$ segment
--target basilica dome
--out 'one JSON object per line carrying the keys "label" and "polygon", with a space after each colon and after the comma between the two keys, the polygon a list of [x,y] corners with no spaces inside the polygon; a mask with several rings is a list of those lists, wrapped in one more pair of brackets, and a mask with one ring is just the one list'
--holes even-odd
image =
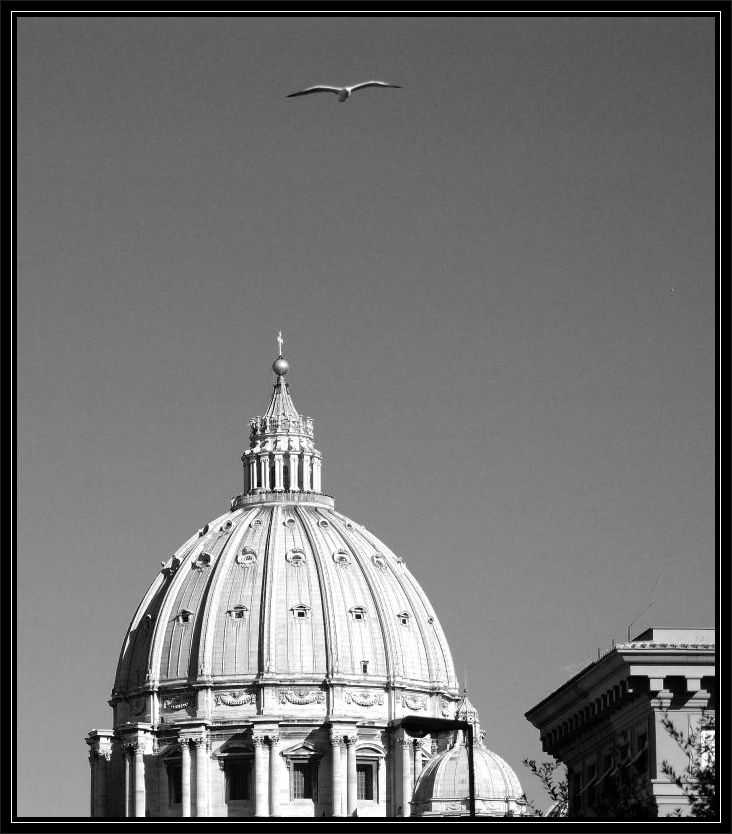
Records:
{"label": "basilica dome", "polygon": [[[153,682],[163,691],[198,683],[235,683],[241,687],[267,677],[300,687],[339,683],[381,688],[404,687],[426,692],[455,690],[457,685],[448,644],[430,602],[403,560],[360,524],[335,510],[331,497],[315,492],[280,494],[267,491],[238,496],[229,512],[209,522],[165,561],[133,619],[125,639],[114,688],[118,696]],[[394,705],[384,702],[384,709],[392,713]]]}
{"label": "basilica dome", "polygon": [[[113,692],[122,711],[132,709],[138,720],[157,720],[155,701],[130,703],[123,698],[153,686],[159,691],[157,713],[178,689],[231,683],[243,688],[256,682],[289,685],[294,705],[314,693],[321,712],[351,712],[360,699],[373,700],[378,712],[391,719],[407,708],[404,697],[422,704],[435,693],[458,694],[449,647],[432,606],[403,560],[359,523],[335,510],[334,499],[321,491],[321,453],[314,447],[313,421],[298,414],[284,379],[290,364],[280,355],[272,365],[275,378],[270,405],[264,415],[250,420],[249,448],[243,453],[244,492],[232,499],[229,511],[206,524],[165,561],[131,622],[121,653]],[[259,691],[259,710],[271,709],[283,693]],[[343,686],[367,687],[365,696],[339,688]]]}

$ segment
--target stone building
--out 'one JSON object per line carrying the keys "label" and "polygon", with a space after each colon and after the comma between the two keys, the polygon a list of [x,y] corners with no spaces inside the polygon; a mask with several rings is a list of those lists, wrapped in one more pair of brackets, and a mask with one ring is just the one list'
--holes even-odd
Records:
{"label": "stone building", "polygon": [[713,629],[677,629],[649,628],[629,642],[618,644],[585,668],[527,712],[526,717],[540,732],[543,750],[567,766],[569,815],[595,816],[610,787],[619,785],[626,794],[648,795],[650,812],[665,817],[679,809],[683,815],[689,809],[685,794],[662,773],[661,764],[667,760],[678,773],[684,773],[689,760],[663,726],[662,720],[667,714],[676,729],[685,733],[703,733],[716,712],[715,633]]}
{"label": "stone building", "polygon": [[92,817],[408,816],[416,779],[424,763],[443,750],[445,743],[411,739],[399,726],[405,714],[452,718],[461,699],[450,650],[434,609],[404,561],[362,525],[336,510],[333,498],[321,491],[321,454],[314,446],[313,422],[296,411],[285,378],[289,366],[281,354],[272,365],[276,381],[266,414],[250,421],[249,448],[242,454],[244,487],[227,512],[199,529],[162,566],[133,617],[121,650],[112,696],[113,728],[89,732]]}

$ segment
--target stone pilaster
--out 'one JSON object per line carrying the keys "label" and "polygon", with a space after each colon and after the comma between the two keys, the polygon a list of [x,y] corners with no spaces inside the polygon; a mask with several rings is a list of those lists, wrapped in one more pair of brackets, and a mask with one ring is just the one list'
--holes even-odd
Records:
{"label": "stone pilaster", "polygon": [[208,756],[209,746],[207,737],[203,736],[191,738],[196,752],[196,799],[195,803],[196,817],[204,817],[208,815]]}
{"label": "stone pilaster", "polygon": [[297,453],[289,453],[289,491],[299,491],[298,476],[298,457]]}
{"label": "stone pilaster", "polygon": [[256,489],[257,485],[257,462],[255,456],[251,455],[249,459],[249,489],[252,490]]}
{"label": "stone pilaster", "polygon": [[321,492],[321,459],[314,456],[312,462],[312,489],[316,492]]}
{"label": "stone pilaster", "polygon": [[303,491],[311,491],[311,454],[302,454],[302,471],[303,469],[302,487]]}
{"label": "stone pilaster", "polygon": [[264,817],[268,816],[268,793],[265,742],[265,737],[261,735],[253,735],[254,753],[254,783],[255,816],[260,817]]}
{"label": "stone pilaster", "polygon": [[269,747],[269,817],[275,817],[280,816],[279,809],[279,778],[280,768],[279,753],[280,737],[277,733],[268,735]]}
{"label": "stone pilaster", "polygon": [[345,740],[347,748],[347,815],[351,817],[356,815],[357,805],[357,783],[356,760],[356,747],[358,736],[354,734],[345,736]]}
{"label": "stone pilaster", "polygon": [[106,816],[107,770],[112,751],[110,738],[96,736],[86,741],[91,747],[89,755],[91,783],[91,792],[90,815],[97,818]]}
{"label": "stone pilaster", "polygon": [[274,456],[274,470],[275,482],[272,488],[276,491],[281,491],[284,489],[283,480],[283,455],[277,452]]}
{"label": "stone pilaster", "polygon": [[342,747],[343,735],[331,732],[330,739],[332,750],[332,811],[331,816],[336,817],[342,816]]}
{"label": "stone pilaster", "polygon": [[415,739],[413,743],[414,750],[413,773],[413,786],[415,786],[423,767],[423,753],[420,741]]}
{"label": "stone pilaster", "polygon": [[144,818],[146,814],[146,802],[145,771],[144,754],[145,746],[143,742],[137,742],[132,745],[134,757],[134,816],[140,818]]}
{"label": "stone pilaster", "polygon": [[405,736],[399,740],[402,751],[402,778],[401,795],[402,813],[404,817],[410,816],[410,802],[412,794],[412,781],[411,766],[413,751],[413,740]]}
{"label": "stone pilaster", "polygon": [[260,487],[266,490],[270,490],[270,481],[269,458],[269,454],[264,454],[259,457],[260,473],[259,483]]}
{"label": "stone pilaster", "polygon": [[130,745],[124,745],[124,765],[125,795],[124,800],[125,804],[124,809],[124,814],[126,818],[134,817],[132,801],[132,750]]}
{"label": "stone pilaster", "polygon": [[191,818],[191,786],[190,779],[191,775],[190,758],[190,746],[191,740],[188,738],[180,738],[179,743],[181,754],[181,789],[182,817]]}

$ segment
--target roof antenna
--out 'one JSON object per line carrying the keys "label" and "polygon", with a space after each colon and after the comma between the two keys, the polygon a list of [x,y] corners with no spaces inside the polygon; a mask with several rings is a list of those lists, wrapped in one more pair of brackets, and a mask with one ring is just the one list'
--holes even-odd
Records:
{"label": "roof antenna", "polygon": [[[627,641],[630,642],[630,631],[631,627],[636,620],[653,606],[654,602],[651,600],[644,608],[642,604],[641,607],[633,616],[627,626]],[[645,597],[644,600],[649,598],[653,590],[657,584],[660,578],[660,575],[655,579]]]}

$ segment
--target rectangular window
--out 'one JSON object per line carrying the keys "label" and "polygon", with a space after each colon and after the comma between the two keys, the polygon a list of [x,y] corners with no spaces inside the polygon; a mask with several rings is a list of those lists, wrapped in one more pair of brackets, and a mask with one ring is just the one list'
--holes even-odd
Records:
{"label": "rectangular window", "polygon": [[168,764],[167,769],[167,773],[169,793],[169,804],[172,805],[180,804],[182,801],[182,768],[180,764]]}
{"label": "rectangular window", "polygon": [[374,794],[373,765],[370,763],[357,763],[356,769],[357,781],[357,800],[374,800]]}
{"label": "rectangular window", "polygon": [[292,791],[293,799],[313,799],[311,768],[309,762],[294,762],[292,768]]}
{"label": "rectangular window", "polygon": [[228,801],[246,800],[250,800],[250,766],[249,762],[237,761],[232,761],[226,763],[226,774]]}

